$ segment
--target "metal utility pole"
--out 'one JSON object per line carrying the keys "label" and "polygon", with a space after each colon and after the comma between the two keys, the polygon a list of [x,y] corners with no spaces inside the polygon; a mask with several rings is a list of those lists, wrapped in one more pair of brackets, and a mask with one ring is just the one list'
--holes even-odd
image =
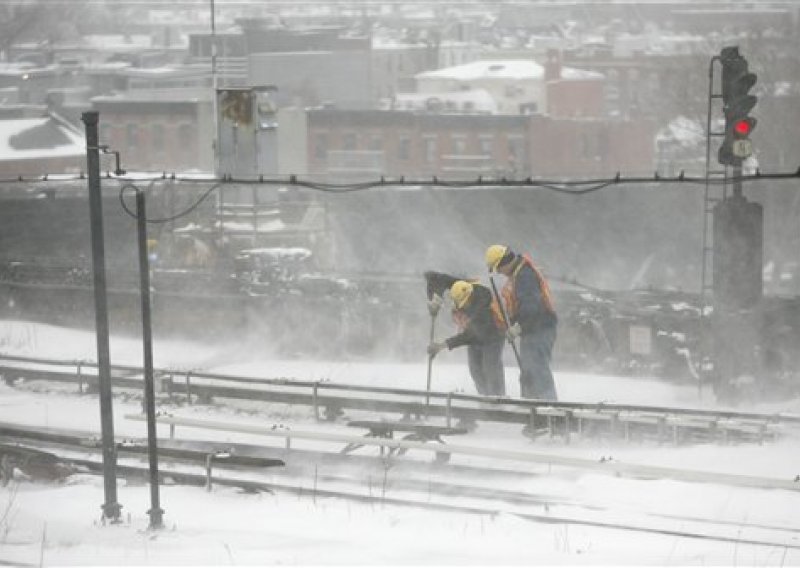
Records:
{"label": "metal utility pole", "polygon": [[113,419],[109,346],[109,330],[106,285],[103,224],[98,127],[99,113],[94,110],[82,113],[82,120],[85,126],[87,149],[87,164],[94,289],[99,391],[104,472],[105,501],[102,506],[104,518],[118,523],[122,507],[117,501],[116,474],[116,454]]}
{"label": "metal utility pole", "polygon": [[216,176],[219,172],[219,126],[218,113],[219,115],[218,100],[217,53],[218,52],[215,19],[215,4],[214,0],[210,0],[210,21],[212,38],[211,45],[211,64],[212,86],[212,99],[213,127],[214,131],[212,143],[213,149],[213,159],[212,170]]}
{"label": "metal utility pole", "polygon": [[163,529],[163,511],[160,507],[158,458],[154,390],[154,379],[152,345],[152,332],[151,317],[149,264],[147,238],[145,196],[143,191],[137,189],[136,194],[137,229],[140,278],[140,288],[142,315],[144,363],[144,400],[147,418],[148,448],[150,483],[151,507],[148,513],[150,517],[150,529]]}
{"label": "metal utility pole", "polygon": [[[706,212],[712,214],[711,248],[704,241],[704,260],[711,259],[711,289],[713,296],[712,330],[713,334],[713,369],[714,389],[719,399],[736,400],[744,387],[738,380],[742,376],[758,376],[762,362],[760,329],[762,325],[763,271],[763,208],[759,203],[750,202],[744,197],[741,178],[743,161],[753,154],[753,146],[749,136],[757,124],[757,119],[749,115],[759,99],[749,92],[757,82],[757,74],[750,72],[746,58],[739,53],[738,46],[728,46],[712,59],[709,80],[709,118],[708,122]],[[727,177],[728,165],[732,168],[732,195],[728,197],[724,191],[722,198],[711,205],[708,194],[709,158],[708,150],[711,135],[723,137],[718,153],[718,162],[725,167],[722,171]],[[725,131],[711,134],[711,98],[722,98]],[[721,67],[721,93],[713,95],[713,65],[717,60]],[[704,266],[704,288],[708,274]]]}

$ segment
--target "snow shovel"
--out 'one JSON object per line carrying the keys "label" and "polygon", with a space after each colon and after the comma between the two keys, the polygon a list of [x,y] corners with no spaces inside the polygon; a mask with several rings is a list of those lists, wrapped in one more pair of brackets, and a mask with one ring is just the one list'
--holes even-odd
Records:
{"label": "snow shovel", "polygon": [[[506,329],[510,328],[510,322],[504,305],[500,297],[491,273],[489,277],[492,290],[501,312]],[[521,375],[523,371],[523,367],[516,343],[512,340],[508,341],[511,344]]]}
{"label": "snow shovel", "polygon": [[[430,394],[432,373],[432,365],[435,355],[429,354],[427,368],[426,400],[425,405],[425,413],[427,419],[430,398]],[[435,323],[438,312],[434,314],[431,314],[430,337],[429,344],[434,342],[435,332]]]}

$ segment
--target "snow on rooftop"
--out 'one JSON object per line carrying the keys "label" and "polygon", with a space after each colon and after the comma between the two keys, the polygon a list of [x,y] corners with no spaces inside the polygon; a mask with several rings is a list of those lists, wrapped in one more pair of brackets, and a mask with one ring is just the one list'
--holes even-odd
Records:
{"label": "snow on rooftop", "polygon": [[52,73],[58,70],[59,66],[53,65],[40,66],[27,62],[17,62],[13,63],[0,63],[0,75],[15,76],[23,76],[24,79],[26,75],[32,75],[46,73]]}
{"label": "snow on rooftop", "polygon": [[604,80],[604,75],[598,72],[568,67],[562,67],[561,72],[561,79],[566,80]]}
{"label": "snow on rooftop", "polygon": [[0,160],[7,160],[73,156],[84,156],[86,143],[82,136],[49,117],[20,119],[0,120]]}
{"label": "snow on rooftop", "polygon": [[788,81],[777,81],[774,85],[773,96],[778,97],[783,97],[792,95],[796,90],[796,89],[792,82]]}
{"label": "snow on rooftop", "polygon": [[376,36],[372,38],[372,48],[382,50],[395,50],[419,48],[424,47],[424,44],[420,42],[411,42],[398,38]]}
{"label": "snow on rooftop", "polygon": [[209,89],[198,87],[177,87],[175,88],[137,89],[111,95],[103,95],[91,98],[93,102],[179,102],[210,101],[212,97]]}
{"label": "snow on rooftop", "polygon": [[[433,78],[450,79],[461,81],[466,81],[484,79],[529,80],[544,79],[545,67],[532,60],[482,60],[456,66],[420,73],[415,76],[419,79]],[[565,80],[600,80],[604,78],[603,74],[592,71],[567,67],[561,67],[561,78]]]}
{"label": "snow on rooftop", "polygon": [[118,49],[147,48],[152,47],[152,37],[148,34],[89,34],[83,36],[83,43],[88,46],[100,49]]}
{"label": "snow on rooftop", "polygon": [[683,116],[679,116],[671,121],[668,125],[659,131],[656,137],[656,141],[674,141],[683,146],[696,146],[705,141],[705,132],[701,124],[697,121]]}
{"label": "snow on rooftop", "polygon": [[398,93],[392,103],[393,108],[415,110],[441,106],[445,111],[456,110],[475,112],[497,113],[498,109],[496,100],[485,89],[472,89],[468,91],[440,92],[406,93]]}
{"label": "snow on rooftop", "polygon": [[434,78],[451,79],[463,81],[492,78],[511,79],[517,80],[522,79],[538,79],[544,77],[544,67],[532,60],[482,60],[464,64],[416,74],[417,79]]}

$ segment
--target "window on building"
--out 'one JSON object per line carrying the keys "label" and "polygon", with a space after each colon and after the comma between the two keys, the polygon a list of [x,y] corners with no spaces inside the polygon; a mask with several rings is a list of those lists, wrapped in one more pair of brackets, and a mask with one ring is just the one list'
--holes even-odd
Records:
{"label": "window on building", "polygon": [[522,136],[508,136],[508,158],[510,163],[514,164],[515,167],[519,167],[522,164],[524,155],[524,142]]}
{"label": "window on building", "polygon": [[585,160],[594,159],[596,155],[594,140],[594,135],[587,133],[583,133],[581,137],[581,157]]}
{"label": "window on building", "polygon": [[457,135],[452,137],[452,149],[453,153],[457,155],[466,154],[467,150],[467,142],[466,137],[461,135]]}
{"label": "window on building", "polygon": [[410,138],[406,136],[402,136],[399,140],[398,145],[398,158],[401,160],[409,160],[411,153],[411,142]]}
{"label": "window on building", "polygon": [[436,137],[430,136],[424,138],[423,142],[424,144],[425,162],[429,164],[433,163],[437,160],[438,156],[437,140]]}
{"label": "window on building", "polygon": [[318,133],[314,139],[314,157],[321,160],[326,159],[328,150],[328,137],[326,133]]}
{"label": "window on building", "polygon": [[138,125],[134,124],[128,124],[126,127],[126,145],[128,149],[135,149],[138,145]]}
{"label": "window on building", "polygon": [[373,135],[370,139],[369,145],[369,149],[373,151],[381,151],[383,148],[383,138],[379,135]]}
{"label": "window on building", "polygon": [[164,141],[164,128],[162,124],[153,124],[152,127],[152,146],[153,150],[158,151],[163,151],[165,146]]}
{"label": "window on building", "polygon": [[492,156],[493,154],[494,140],[492,136],[481,136],[478,141],[480,154],[485,155]]}
{"label": "window on building", "polygon": [[343,136],[343,150],[356,150],[357,146],[357,137],[355,133],[345,133]]}
{"label": "window on building", "polygon": [[100,144],[109,145],[113,145],[113,141],[111,140],[111,136],[112,130],[110,124],[101,124],[99,127],[99,131],[98,135]]}
{"label": "window on building", "polygon": [[178,128],[178,144],[186,150],[194,144],[194,130],[191,124],[181,124]]}
{"label": "window on building", "polygon": [[525,92],[523,88],[518,85],[511,84],[505,86],[504,92],[505,96],[509,98],[513,98],[522,96]]}
{"label": "window on building", "polygon": [[191,124],[186,123],[179,125],[177,132],[178,138],[178,150],[181,154],[183,160],[188,163],[193,161],[193,154],[196,150],[197,144],[195,129]]}

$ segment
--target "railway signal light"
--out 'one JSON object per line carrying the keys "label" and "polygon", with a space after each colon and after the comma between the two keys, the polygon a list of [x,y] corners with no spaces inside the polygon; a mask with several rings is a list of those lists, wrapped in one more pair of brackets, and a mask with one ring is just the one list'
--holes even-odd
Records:
{"label": "railway signal light", "polygon": [[724,139],[719,151],[718,159],[721,164],[735,166],[741,166],[743,160],[752,154],[752,142],[748,139],[757,123],[756,119],[748,115],[757,102],[757,97],[749,93],[750,89],[754,86],[757,80],[756,74],[749,72],[747,60],[740,54],[736,46],[723,48],[719,56],[722,66],[722,94],[725,123]]}
{"label": "railway signal light", "polygon": [[733,125],[733,132],[735,136],[740,137],[747,137],[755,126],[756,120],[753,118],[748,117],[748,118],[737,120]]}

